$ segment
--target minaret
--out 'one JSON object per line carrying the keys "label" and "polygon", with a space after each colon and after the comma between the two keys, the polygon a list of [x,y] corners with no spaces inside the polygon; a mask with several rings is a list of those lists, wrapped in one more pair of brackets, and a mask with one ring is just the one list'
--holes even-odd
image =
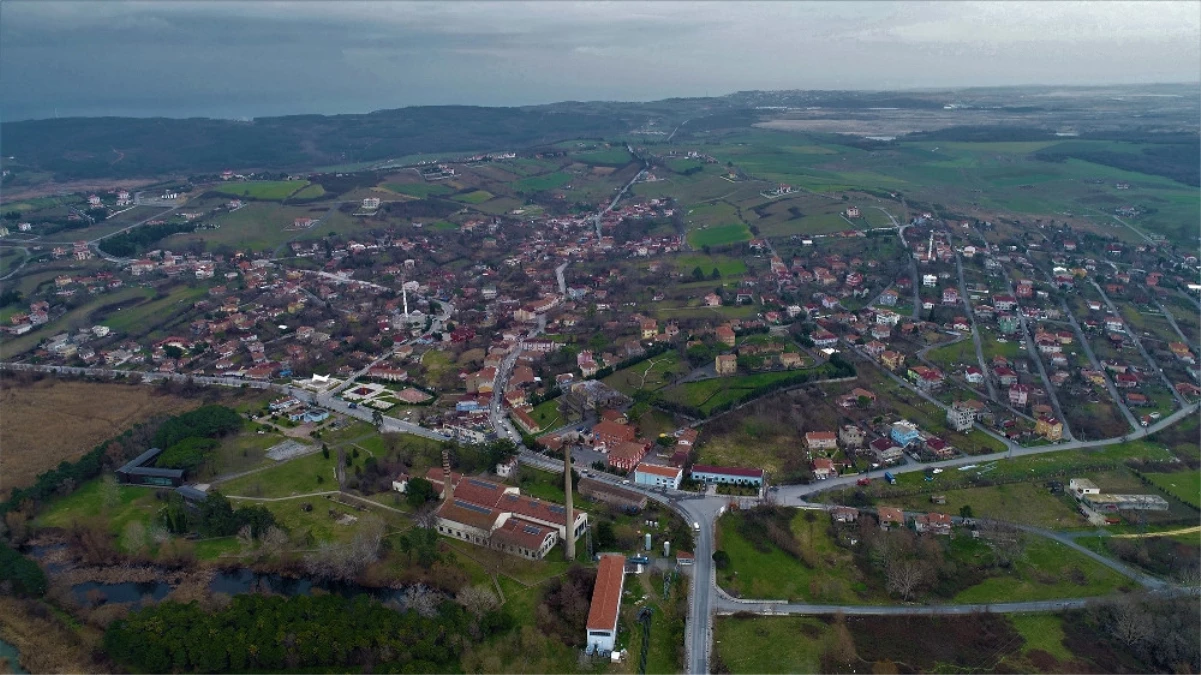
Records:
{"label": "minaret", "polygon": [[927,255],[926,262],[930,262],[932,259],[933,234],[933,231],[932,231],[929,238]]}
{"label": "minaret", "polygon": [[404,315],[407,323],[409,317],[409,313],[407,301],[407,289],[405,289],[402,282],[402,295],[403,299]]}
{"label": "minaret", "polygon": [[448,449],[444,447],[442,451],[443,476],[444,484],[442,495],[448,503],[453,503],[453,494],[454,488]]}
{"label": "minaret", "polygon": [[572,479],[571,448],[570,444],[564,444],[565,458],[564,470],[566,519],[565,524],[565,552],[567,561],[575,561],[575,540],[573,528],[574,524],[572,490]]}

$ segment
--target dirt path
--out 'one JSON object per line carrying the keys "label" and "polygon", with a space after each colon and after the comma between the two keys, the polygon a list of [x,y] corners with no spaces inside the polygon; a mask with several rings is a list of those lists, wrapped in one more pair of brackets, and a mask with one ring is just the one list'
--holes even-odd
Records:
{"label": "dirt path", "polygon": [[1144,538],[1197,533],[1201,532],[1201,525],[1191,527],[1167,531],[1152,532],[1144,533],[1137,533],[1117,534],[1109,535],[1113,538]]}

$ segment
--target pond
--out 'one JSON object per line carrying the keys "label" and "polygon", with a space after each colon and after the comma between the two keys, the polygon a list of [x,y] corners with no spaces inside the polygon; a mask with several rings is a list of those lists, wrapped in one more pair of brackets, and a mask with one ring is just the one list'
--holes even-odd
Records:
{"label": "pond", "polygon": [[13,673],[21,675],[27,675],[29,671],[22,669],[19,663],[19,654],[16,648],[12,645],[0,639],[0,673]]}

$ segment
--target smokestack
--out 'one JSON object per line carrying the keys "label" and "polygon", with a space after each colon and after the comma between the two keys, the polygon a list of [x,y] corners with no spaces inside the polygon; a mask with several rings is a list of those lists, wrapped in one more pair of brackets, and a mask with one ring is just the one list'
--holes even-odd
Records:
{"label": "smokestack", "polygon": [[565,553],[567,561],[574,561],[575,557],[574,518],[573,514],[571,448],[570,444],[564,444],[565,458],[564,470],[566,519]]}
{"label": "smokestack", "polygon": [[449,502],[453,502],[453,485],[450,461],[449,456],[449,450],[444,447],[442,451],[443,475],[444,484],[442,496]]}

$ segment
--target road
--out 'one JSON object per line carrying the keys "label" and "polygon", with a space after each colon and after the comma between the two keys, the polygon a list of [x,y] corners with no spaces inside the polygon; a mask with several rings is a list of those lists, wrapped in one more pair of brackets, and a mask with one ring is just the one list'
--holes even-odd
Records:
{"label": "road", "polygon": [[[1091,368],[1099,372],[1106,373],[1096,357],[1082,328],[1068,306],[1065,300],[1061,298],[1061,308],[1071,324],[1088,360],[1089,360]],[[1140,425],[1120,395],[1108,374],[1104,374],[1104,380],[1107,391],[1126,419],[1131,429],[1139,429]]]}
{"label": "road", "polygon": [[[1147,351],[1133,326],[1128,326],[1126,333],[1139,351],[1150,370],[1156,372],[1179,406],[1186,406],[1187,402],[1156,362]],[[1100,295],[1113,315],[1122,320],[1122,315],[1109,297],[1096,281],[1090,280],[1090,282]]]}
{"label": "road", "polygon": [[571,261],[566,261],[555,268],[556,277],[560,294],[565,296],[567,292],[567,288],[565,280],[565,271]]}
{"label": "road", "polygon": [[971,333],[978,364],[983,374],[989,397],[995,401],[999,401],[998,393],[989,368],[985,361],[980,334],[975,315],[971,307],[968,290],[966,284],[961,254],[957,248],[955,254],[959,289],[962,303],[966,306],[966,315],[970,323]]}
{"label": "road", "polygon": [[7,274],[0,276],[0,281],[6,280],[12,277],[21,271],[21,269],[25,267],[31,256],[29,250],[23,246],[15,247],[22,253],[23,258],[19,265]]}
{"label": "road", "polygon": [[890,212],[881,207],[873,207],[885,213],[896,228],[903,245],[907,252],[911,281],[913,307],[911,313],[911,318],[919,321],[921,308],[920,287],[920,279],[917,266],[912,247],[905,235],[905,231],[910,225],[901,225]]}
{"label": "road", "polygon": [[669,143],[673,140],[674,137],[681,127],[685,125],[690,119],[686,119],[679,124],[666,139],[666,142]]}
{"label": "road", "polygon": [[[1018,318],[1023,340],[1027,353],[1036,366],[1055,416],[1062,424],[1062,431],[1063,437],[1069,439],[1073,436],[1067,420],[1064,415],[1055,389],[1052,385],[1044,364],[1042,356],[1037,349],[1027,318],[1019,306],[1014,312]],[[1012,278],[1007,274],[1003,274],[1004,279],[1011,295],[1016,297],[1016,291]]]}
{"label": "road", "polygon": [[[646,172],[645,167],[625,184],[611,202],[603,209],[597,212],[593,217],[596,229],[596,233],[598,241],[603,237],[602,230],[602,222],[603,216],[615,208],[617,204],[624,196],[631,186],[639,180]],[[627,145],[627,150],[636,157],[631,149]]]}
{"label": "road", "polygon": [[1187,337],[1183,333],[1178,325],[1174,316],[1160,300],[1156,297],[1155,301],[1157,305],[1164,317],[1170,324],[1182,343],[1189,345],[1194,350],[1198,349],[1196,345],[1191,344]]}

